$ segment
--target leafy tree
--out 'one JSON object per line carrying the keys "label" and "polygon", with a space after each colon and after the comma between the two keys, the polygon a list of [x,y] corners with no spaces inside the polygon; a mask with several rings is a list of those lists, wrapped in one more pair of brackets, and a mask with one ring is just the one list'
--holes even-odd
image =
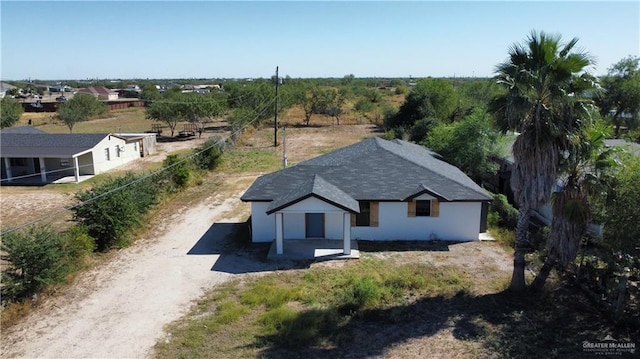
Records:
{"label": "leafy tree", "polygon": [[612,196],[607,202],[606,211],[604,221],[604,242],[615,251],[621,251],[625,253],[632,253],[635,251],[636,256],[639,255],[638,250],[640,247],[640,213],[637,209],[640,198],[640,156],[628,155],[623,159],[623,165],[617,174]]}
{"label": "leafy tree", "polygon": [[619,138],[621,125],[625,124],[630,129],[637,128],[639,123],[638,115],[640,111],[640,70],[639,66],[640,58],[636,56],[630,56],[621,60],[608,69],[608,74],[601,81],[604,91],[596,99],[597,104],[600,108],[602,115],[610,117],[615,129],[615,137]]}
{"label": "leafy tree", "polygon": [[513,277],[509,288],[517,291],[525,288],[524,268],[526,264],[525,255],[528,245],[528,227],[532,211],[550,201],[551,191],[555,184],[562,155],[568,148],[568,141],[571,135],[579,131],[582,122],[579,120],[588,116],[586,106],[585,92],[595,89],[595,79],[584,72],[593,62],[587,53],[574,49],[579,39],[575,38],[566,43],[561,43],[561,36],[532,31],[526,42],[521,44],[514,44],[509,51],[509,60],[497,66],[497,80],[506,87],[507,93],[493,100],[491,107],[503,129],[511,129],[520,133],[513,146],[514,163],[511,179],[511,184],[519,210],[515,245]]}
{"label": "leafy tree", "polygon": [[354,105],[353,110],[355,112],[366,118],[368,113],[372,112],[375,108],[375,106],[373,102],[366,98],[362,98]]}
{"label": "leafy tree", "polygon": [[504,93],[504,90],[501,86],[491,79],[476,79],[472,80],[466,80],[457,85],[456,88],[459,98],[460,108],[468,108],[481,107],[486,108],[493,99]]}
{"label": "leafy tree", "polygon": [[181,103],[180,105],[181,98],[180,93],[170,92],[166,92],[162,97],[157,100],[147,104],[146,111],[146,118],[162,122],[167,124],[171,132],[171,137],[174,137],[175,130],[179,121],[183,119],[183,115],[181,111]]}
{"label": "leafy tree", "polygon": [[389,119],[385,124],[388,128],[404,127],[408,128],[412,126],[419,120],[427,118],[434,118],[440,120],[447,119],[455,109],[458,101],[456,92],[451,82],[443,79],[433,79],[429,78],[418,81],[415,87],[407,96],[404,102],[395,116]]}
{"label": "leafy tree", "polygon": [[161,94],[154,84],[145,84],[142,86],[142,90],[139,96],[140,99],[145,101],[147,104],[156,100],[160,98]]}
{"label": "leafy tree", "polygon": [[62,281],[67,273],[63,260],[65,256],[64,245],[65,240],[62,235],[50,227],[46,226],[35,226],[23,231],[10,233],[2,238],[1,246],[2,250],[2,258],[8,265],[3,271],[3,283],[2,292],[3,300],[10,299],[19,299],[35,293],[50,284]]}
{"label": "leafy tree", "polygon": [[492,120],[489,114],[480,109],[476,109],[473,113],[466,117],[462,121],[449,124],[442,124],[434,128],[429,134],[424,142],[426,146],[443,156],[446,161],[458,167],[477,182],[485,175],[495,173],[499,166],[489,160],[489,155],[496,153],[499,134],[492,126]]}
{"label": "leafy tree", "polygon": [[108,111],[107,105],[93,96],[88,94],[77,94],[70,100],[61,104],[57,111],[57,116],[67,125],[71,132],[76,123],[87,120],[89,118],[103,114]]}
{"label": "leafy tree", "polygon": [[0,102],[0,128],[4,128],[13,126],[14,124],[18,122],[21,116],[24,111],[22,104],[15,100],[8,97],[4,97]]}

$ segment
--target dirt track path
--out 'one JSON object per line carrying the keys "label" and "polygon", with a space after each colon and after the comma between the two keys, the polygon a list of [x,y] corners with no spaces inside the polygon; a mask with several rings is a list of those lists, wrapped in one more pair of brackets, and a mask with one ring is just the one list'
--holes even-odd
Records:
{"label": "dirt track path", "polygon": [[[207,232],[214,223],[243,221],[249,213],[249,207],[238,200],[240,195],[252,181],[252,177],[232,180],[236,182],[234,193],[223,193],[206,199],[169,219],[170,225],[162,224],[165,229],[158,238],[140,240],[133,246],[122,250],[110,260],[85,274],[59,297],[35,311],[24,321],[2,333],[1,358],[144,358],[158,339],[163,335],[163,326],[181,317],[189,308],[193,300],[198,298],[210,287],[229,279],[233,274],[244,272],[242,266],[253,265],[244,261],[235,261],[227,266],[224,272],[211,270],[220,256],[215,250],[201,251],[197,254],[187,254]],[[212,238],[208,246],[215,246],[214,242],[225,237],[224,231],[215,231],[216,238]],[[238,190],[238,180],[244,188]]]}

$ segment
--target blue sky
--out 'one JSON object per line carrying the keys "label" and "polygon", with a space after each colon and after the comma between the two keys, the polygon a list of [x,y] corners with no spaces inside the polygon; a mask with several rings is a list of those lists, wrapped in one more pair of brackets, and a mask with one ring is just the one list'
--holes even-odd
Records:
{"label": "blue sky", "polygon": [[341,77],[349,73],[359,77],[407,77],[492,76],[496,64],[505,60],[510,45],[525,40],[532,29],[561,34],[566,39],[578,37],[580,46],[597,59],[596,75],[604,74],[609,66],[627,56],[640,54],[640,1],[612,2],[551,2],[488,2],[484,1],[418,2],[292,2],[140,1],[132,2],[100,1],[42,2],[1,0],[0,4],[1,18],[1,56],[0,77],[4,80],[38,79],[137,78],[206,78],[269,77],[280,66],[280,74],[295,77]]}

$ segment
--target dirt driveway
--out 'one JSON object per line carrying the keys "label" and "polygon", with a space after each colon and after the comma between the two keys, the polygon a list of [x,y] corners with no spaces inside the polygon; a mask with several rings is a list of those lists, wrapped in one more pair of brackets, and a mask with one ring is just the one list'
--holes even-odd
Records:
{"label": "dirt driveway", "polygon": [[[225,262],[224,271],[211,270],[220,255],[214,244],[225,236],[225,226],[211,234],[213,223],[231,223],[245,221],[249,212],[249,207],[238,200],[239,196],[253,180],[255,175],[230,179],[231,192],[223,190],[218,196],[205,199],[199,204],[174,215],[165,222],[158,224],[157,237],[143,238],[131,247],[121,250],[110,260],[85,274],[60,296],[44,304],[23,321],[2,333],[1,358],[143,358],[161,335],[165,324],[179,318],[206,289],[229,278],[234,273],[244,273],[261,264],[239,260]],[[197,242],[201,245],[206,238],[208,251],[192,251]]]}

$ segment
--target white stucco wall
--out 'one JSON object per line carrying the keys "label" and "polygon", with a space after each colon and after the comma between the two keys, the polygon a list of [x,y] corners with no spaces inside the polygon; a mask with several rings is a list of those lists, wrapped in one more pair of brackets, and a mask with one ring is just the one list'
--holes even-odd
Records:
{"label": "white stucco wall", "polygon": [[366,240],[428,240],[432,239],[469,241],[478,239],[481,214],[481,202],[440,202],[439,217],[408,217],[408,202],[379,202],[379,227],[352,227],[352,238]]}
{"label": "white stucco wall", "polygon": [[275,238],[275,216],[265,214],[271,202],[251,202],[251,224],[252,242],[272,242]]}
{"label": "white stucco wall", "polygon": [[[127,143],[122,139],[115,136],[107,136],[102,141],[95,146],[91,152],[93,157],[95,174],[102,173],[134,160],[140,158],[139,150],[134,149],[137,145],[134,143]],[[125,150],[120,152],[120,157],[117,156],[116,146],[124,146]],[[105,156],[105,148],[109,148],[110,159],[108,161]]]}
{"label": "white stucco wall", "polygon": [[[305,213],[325,213],[325,238],[330,239],[342,239],[343,223],[343,214],[345,211],[329,204],[316,198],[310,197],[282,210],[284,227],[283,232],[284,239],[303,239],[306,237],[305,226]],[[252,216],[251,220],[252,228],[252,238],[253,242],[269,242],[275,239],[275,215],[266,215],[266,211],[270,204],[269,202],[252,202]]]}
{"label": "white stucco wall", "polygon": [[[379,227],[351,227],[351,239],[372,240],[428,240],[432,239],[465,241],[478,240],[481,212],[481,202],[440,202],[439,217],[408,217],[408,202],[379,202]],[[310,198],[293,205],[283,210],[284,234],[284,239],[298,239],[305,238],[304,213],[325,212],[325,237],[331,239],[342,239],[343,215],[344,211],[318,199]],[[266,216],[266,211],[270,204],[269,202],[252,202],[252,237],[254,242],[269,242],[275,239],[275,215]]]}

